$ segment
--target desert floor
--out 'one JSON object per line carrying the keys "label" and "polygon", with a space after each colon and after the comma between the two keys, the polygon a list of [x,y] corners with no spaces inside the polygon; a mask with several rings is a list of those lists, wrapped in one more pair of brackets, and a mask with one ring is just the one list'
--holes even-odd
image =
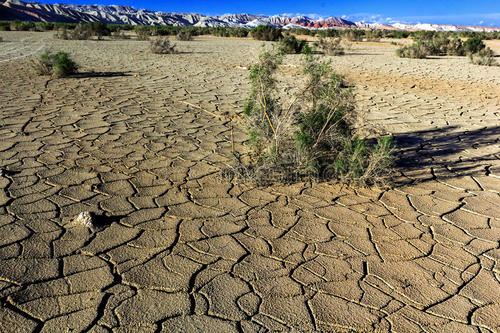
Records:
{"label": "desert floor", "polygon": [[[466,57],[438,57],[422,60],[397,58],[391,43],[355,43],[345,56],[332,58],[332,65],[355,85],[358,109],[366,115],[365,129],[394,134],[398,142],[397,183],[389,190],[346,187],[332,183],[300,183],[265,187],[221,177],[220,171],[232,163],[232,140],[238,152],[245,152],[245,136],[239,115],[249,88],[247,67],[257,58],[261,42],[203,37],[190,42],[178,42],[179,55],[151,55],[147,41],[55,41],[50,33],[0,32],[0,61],[0,332],[44,332],[89,331],[145,332],[166,331],[247,332],[295,329],[299,331],[500,332],[500,68],[471,65]],[[47,48],[68,51],[81,67],[78,76],[60,79],[38,76],[29,71],[29,56]],[[291,90],[298,81],[300,55],[287,56],[280,74]],[[88,229],[72,220],[83,210],[97,213],[96,227]],[[490,43],[500,55],[500,42]]]}

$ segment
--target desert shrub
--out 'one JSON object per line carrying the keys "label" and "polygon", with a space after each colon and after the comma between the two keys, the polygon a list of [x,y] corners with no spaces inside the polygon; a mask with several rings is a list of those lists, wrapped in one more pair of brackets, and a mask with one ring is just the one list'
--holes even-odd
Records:
{"label": "desert shrub", "polygon": [[286,35],[279,43],[279,47],[282,52],[288,54],[295,54],[302,53],[305,48],[307,51],[307,41],[305,40],[297,40],[295,36],[291,35]]}
{"label": "desert shrub", "polygon": [[56,77],[65,77],[72,74],[76,72],[78,67],[76,63],[70,58],[69,54],[65,52],[51,53],[48,51],[43,52],[38,59],[32,60],[31,65],[37,74],[42,75],[53,75]]}
{"label": "desert shrub", "polygon": [[427,54],[430,55],[440,56],[451,55],[461,56],[465,55],[463,44],[461,40],[457,38],[451,40],[447,37],[443,34],[437,35],[431,39],[427,40],[416,40],[420,43],[427,49]]}
{"label": "desert shrub", "polygon": [[353,42],[358,41],[362,41],[364,35],[364,31],[362,30],[345,30],[343,33],[343,37],[347,40]]}
{"label": "desert shrub", "polygon": [[118,29],[112,32],[111,33],[111,38],[114,39],[130,39],[130,36],[125,34],[124,32]]}
{"label": "desert shrub", "polygon": [[320,62],[310,53],[303,56],[303,73],[306,78],[305,86],[297,94],[290,105],[285,106],[279,96],[276,79],[274,75],[283,59],[283,53],[278,50],[262,50],[258,62],[251,67],[250,72],[251,89],[243,110],[245,117],[249,143],[252,150],[254,169],[268,179],[277,174],[280,179],[288,180],[290,176],[299,177],[323,177],[334,178],[347,183],[365,184],[381,184],[387,179],[393,159],[392,154],[393,146],[391,137],[380,138],[375,145],[370,145],[353,134],[354,123],[358,117],[354,107],[354,98],[351,90],[345,83],[343,77],[333,72],[329,62]]}
{"label": "desert shrub", "polygon": [[264,26],[259,26],[251,30],[251,34],[254,39],[266,41],[276,41],[283,38],[282,31],[281,29],[266,25],[262,25]]}
{"label": "desert shrub", "polygon": [[336,38],[326,38],[320,37],[318,41],[318,42],[314,44],[317,46],[320,51],[328,55],[334,56],[346,54],[344,48],[341,44],[341,40],[342,41],[340,37]]}
{"label": "desert shrub", "polygon": [[189,41],[193,40],[193,36],[191,31],[185,30],[180,30],[177,35],[177,39],[181,41]]}
{"label": "desert shrub", "polygon": [[34,31],[36,30],[36,26],[34,22],[30,22],[26,21],[25,22],[17,20],[10,24],[10,30],[21,31]]}
{"label": "desert shrub", "polygon": [[69,31],[65,26],[59,31],[55,35],[56,38],[68,40],[87,40],[93,37],[97,37],[97,39],[101,39],[105,36],[111,35],[111,32],[107,25],[101,22],[94,22],[90,23],[79,23],[75,26],[73,30]]}
{"label": "desert shrub", "polygon": [[247,37],[249,32],[249,29],[245,28],[237,27],[238,28],[234,28],[230,29],[230,36],[233,37],[238,37],[242,38],[243,37]]}
{"label": "desert shrub", "polygon": [[176,53],[175,49],[175,45],[170,42],[169,38],[165,37],[160,37],[162,38],[157,38],[150,40],[150,49],[152,53],[159,54],[171,54]]}
{"label": "desert shrub", "polygon": [[486,47],[486,48],[482,49],[476,53],[469,53],[469,59],[472,64],[487,66],[493,66],[497,65],[496,60],[495,60],[493,51],[491,49]]}
{"label": "desert shrub", "polygon": [[426,58],[429,54],[427,49],[423,43],[421,42],[417,42],[413,44],[399,48],[396,50],[396,54],[398,57],[405,58],[413,58],[422,59]]}
{"label": "desert shrub", "polygon": [[135,25],[134,30],[137,36],[137,39],[142,40],[148,40],[149,38],[152,34],[152,30],[150,27],[146,26],[136,26]]}
{"label": "desert shrub", "polygon": [[465,52],[470,53],[477,53],[485,48],[485,45],[481,39],[477,37],[473,37],[468,39],[467,39],[464,44],[464,46]]}
{"label": "desert shrub", "polygon": [[6,21],[0,21],[0,31],[10,31],[11,29],[10,22]]}
{"label": "desert shrub", "polygon": [[378,42],[383,36],[383,34],[381,30],[368,30],[370,31],[365,31],[365,38],[367,41]]}

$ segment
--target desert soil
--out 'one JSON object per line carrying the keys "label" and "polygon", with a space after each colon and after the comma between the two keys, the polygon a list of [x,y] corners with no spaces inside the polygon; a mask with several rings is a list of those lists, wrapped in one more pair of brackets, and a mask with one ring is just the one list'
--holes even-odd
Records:
{"label": "desert soil", "polygon": [[[232,141],[238,153],[246,151],[244,130],[239,116],[249,88],[247,67],[258,58],[260,41],[201,38],[191,42],[178,42],[179,55],[151,55],[147,41],[55,41],[50,33],[0,32],[0,66],[0,332],[62,331],[121,332],[222,332],[289,331],[499,332],[500,324],[500,68],[471,65],[465,57],[438,57],[422,60],[396,58],[394,45],[388,43],[355,43],[345,56],[332,58],[332,65],[355,86],[358,110],[366,114],[364,129],[393,134],[398,142],[397,181],[391,189],[355,188],[328,182],[265,186],[220,177],[220,171],[231,165]],[[59,79],[37,76],[29,71],[29,58],[47,48],[69,52],[81,67],[79,76]],[[280,74],[291,90],[299,75],[300,55],[287,56]],[[93,229],[76,223],[74,217],[85,210],[97,214]]]}

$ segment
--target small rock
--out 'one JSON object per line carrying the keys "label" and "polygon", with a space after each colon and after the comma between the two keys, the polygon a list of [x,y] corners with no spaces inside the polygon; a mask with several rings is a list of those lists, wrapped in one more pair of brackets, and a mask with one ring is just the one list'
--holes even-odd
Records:
{"label": "small rock", "polygon": [[85,211],[83,212],[82,212],[75,218],[75,222],[89,228],[92,228],[93,226],[93,216],[91,212]]}

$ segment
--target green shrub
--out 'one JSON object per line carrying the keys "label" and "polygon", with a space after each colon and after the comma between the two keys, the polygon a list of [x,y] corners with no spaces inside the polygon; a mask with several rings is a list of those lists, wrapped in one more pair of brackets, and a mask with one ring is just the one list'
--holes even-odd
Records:
{"label": "green shrub", "polygon": [[353,125],[358,117],[354,107],[354,99],[351,89],[346,86],[343,77],[333,72],[329,62],[320,62],[311,54],[305,54],[303,60],[303,72],[306,77],[305,86],[297,94],[290,105],[285,106],[281,101],[277,87],[277,81],[274,75],[283,58],[282,50],[262,50],[257,63],[250,68],[250,94],[245,103],[243,112],[245,116],[248,139],[252,152],[255,175],[264,177],[268,180],[273,177],[288,180],[290,175],[302,177],[325,177],[338,179],[343,182],[363,185],[384,183],[389,175],[393,160],[392,153],[394,146],[390,137],[379,138],[376,144],[372,146],[353,135]]}
{"label": "green shrub", "polygon": [[189,41],[193,40],[193,36],[191,31],[187,30],[180,30],[177,35],[177,39],[181,41]]}
{"label": "green shrub", "polygon": [[474,37],[467,39],[464,45],[465,52],[470,53],[477,53],[482,50],[486,47],[482,40],[478,37]]}
{"label": "green shrub", "polygon": [[412,58],[423,59],[427,57],[429,55],[428,50],[423,43],[419,42],[414,43],[414,44],[406,46],[399,48],[396,50],[396,54],[398,57],[405,58]]}
{"label": "green shrub", "polygon": [[10,30],[21,31],[34,31],[36,30],[36,26],[34,22],[24,22],[17,20],[10,24]]}
{"label": "green shrub", "polygon": [[333,56],[336,56],[345,54],[345,52],[344,48],[341,44],[341,40],[342,41],[340,37],[336,38],[326,38],[320,37],[317,43],[315,43],[319,50],[325,54]]}
{"label": "green shrub", "polygon": [[150,40],[150,49],[152,53],[157,54],[171,54],[176,53],[175,46],[174,44],[171,44],[170,40],[166,37],[160,37],[162,38],[157,38]]}
{"label": "green shrub", "polygon": [[37,60],[32,60],[31,65],[37,74],[42,75],[53,75],[56,77],[65,77],[72,74],[76,73],[78,67],[76,63],[71,59],[68,53],[64,52],[60,52],[53,54],[48,51],[43,52]]}
{"label": "green shrub", "polygon": [[469,59],[472,64],[487,66],[495,66],[497,65],[496,60],[495,60],[493,51],[489,48],[485,48],[483,49],[482,49],[476,53],[469,53]]}
{"label": "green shrub", "polygon": [[286,35],[279,43],[279,47],[282,52],[288,54],[295,54],[302,53],[307,44],[306,40],[297,40],[295,36],[291,35]]}
{"label": "green shrub", "polygon": [[251,34],[254,39],[266,41],[276,41],[283,38],[282,31],[281,29],[272,27],[273,26],[266,25],[262,25],[264,26],[259,26],[251,30]]}
{"label": "green shrub", "polygon": [[71,59],[68,53],[62,52],[58,52],[55,56],[55,58],[52,67],[53,74],[57,77],[65,77],[69,75],[74,74],[77,70],[77,66],[75,62]]}

